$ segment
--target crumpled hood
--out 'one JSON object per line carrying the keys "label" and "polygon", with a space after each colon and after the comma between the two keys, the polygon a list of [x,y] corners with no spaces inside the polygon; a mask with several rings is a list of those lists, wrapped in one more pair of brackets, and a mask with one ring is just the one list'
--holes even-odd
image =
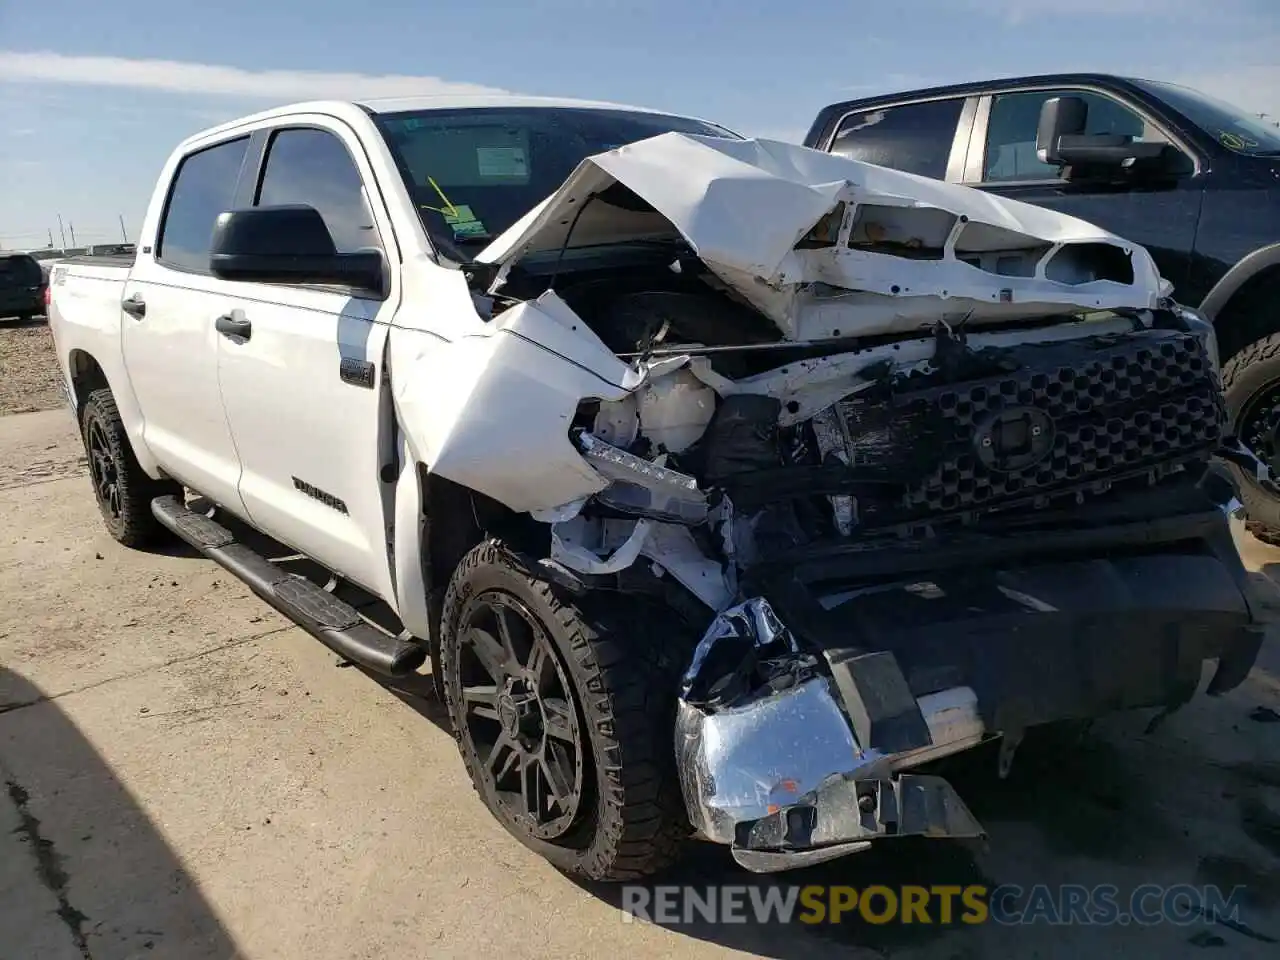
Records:
{"label": "crumpled hood", "polygon": [[1169,291],[1146,250],[1079,219],[979,191],[776,141],[727,139],[668,133],[587,158],[555,193],[492,242],[476,259],[508,268],[525,257],[630,240],[684,239],[717,278],[773,320],[788,338],[807,339],[914,330],[950,315],[970,322],[1095,309],[1148,308]]}

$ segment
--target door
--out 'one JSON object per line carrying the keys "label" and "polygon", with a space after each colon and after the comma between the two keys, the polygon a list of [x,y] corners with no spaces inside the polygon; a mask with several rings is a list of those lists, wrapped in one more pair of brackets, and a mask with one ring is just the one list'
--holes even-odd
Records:
{"label": "door", "polygon": [[832,153],[856,160],[937,179],[960,179],[964,153],[957,130],[962,129],[966,138],[976,101],[961,96],[895,105],[866,108],[846,115],[839,121],[829,149]]}
{"label": "door", "polygon": [[242,137],[193,151],[178,164],[153,247],[141,249],[124,290],[122,346],[130,381],[143,413],[143,440],[160,465],[172,476],[235,513],[244,514],[238,491],[240,464],[224,411],[218,379],[219,340],[214,329],[215,319],[233,306],[224,293],[227,285],[209,274],[210,240],[216,217],[232,207],[249,140]]}
{"label": "door", "polygon": [[[218,375],[224,407],[241,460],[239,493],[253,525],[384,598],[393,601],[383,512],[379,426],[384,414],[383,351],[395,298],[339,287],[238,283],[220,339]],[[365,186],[373,178],[356,137],[338,121],[316,118],[313,125],[272,130],[269,136],[254,198],[255,205],[307,204],[320,211],[339,253],[374,248],[387,252],[382,238],[392,236],[383,208],[375,218]]]}
{"label": "door", "polygon": [[1084,220],[1148,248],[1163,276],[1177,287],[1187,281],[1204,185],[1191,156],[1176,144],[1184,157],[1181,172],[1165,177],[1118,178],[1065,180],[1059,167],[1041,162],[1037,157],[1036,138],[1041,107],[1048,98],[1071,95],[1085,100],[1087,110],[1086,134],[1128,135],[1139,141],[1173,142],[1167,134],[1134,106],[1098,91],[1077,89],[1042,89],[997,94],[985,99],[979,109],[964,178],[970,184],[1010,198],[1050,208]]}

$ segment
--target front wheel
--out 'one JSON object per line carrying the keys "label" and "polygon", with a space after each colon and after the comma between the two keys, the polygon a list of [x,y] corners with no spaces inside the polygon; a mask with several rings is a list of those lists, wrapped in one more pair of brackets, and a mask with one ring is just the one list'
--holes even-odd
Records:
{"label": "front wheel", "polygon": [[[1280,332],[1258,340],[1244,347],[1223,366],[1222,377],[1228,411],[1233,431],[1240,441],[1280,477],[1276,467],[1280,465]],[[1247,515],[1247,529],[1261,541],[1280,546],[1280,499],[1270,494],[1246,471],[1234,465],[1229,465],[1240,489],[1240,497]]]}
{"label": "front wheel", "polygon": [[618,881],[646,877],[672,862],[689,830],[674,760],[674,723],[678,678],[693,647],[691,632],[668,608],[623,594],[566,598],[497,541],[475,546],[454,572],[443,604],[441,658],[445,700],[465,766],[484,803],[509,832],[560,869],[595,880]]}
{"label": "front wheel", "polygon": [[158,496],[181,492],[181,488],[172,482],[155,480],[146,474],[137,461],[110,390],[103,388],[90,393],[81,411],[81,430],[95,496],[106,527],[114,539],[127,546],[140,547],[153,543],[165,536],[166,531],[151,513],[150,502]]}

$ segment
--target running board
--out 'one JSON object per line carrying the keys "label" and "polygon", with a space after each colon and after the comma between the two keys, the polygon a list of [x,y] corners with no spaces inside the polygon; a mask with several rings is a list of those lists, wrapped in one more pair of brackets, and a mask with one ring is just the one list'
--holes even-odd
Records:
{"label": "running board", "polygon": [[427,653],[424,645],[402,640],[366,622],[355,609],[305,578],[285,572],[245,545],[236,541],[232,532],[207,516],[193,512],[176,496],[163,496],[152,501],[151,508],[156,519],[183,540],[242,580],[254,593],[338,654],[384,676],[401,677],[414,673],[425,662]]}

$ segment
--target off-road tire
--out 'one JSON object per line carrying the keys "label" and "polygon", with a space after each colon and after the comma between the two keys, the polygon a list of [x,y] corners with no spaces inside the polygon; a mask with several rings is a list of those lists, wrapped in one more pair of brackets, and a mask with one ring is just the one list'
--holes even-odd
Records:
{"label": "off-road tire", "polygon": [[[168,538],[168,532],[154,517],[150,508],[152,500],[162,495],[181,494],[183,489],[176,483],[153,479],[144,472],[134,454],[111,391],[104,388],[91,392],[81,410],[80,419],[81,433],[89,463],[91,483],[105,526],[114,539],[128,547],[146,547]],[[115,471],[118,505],[118,511],[105,501],[99,490],[99,477],[95,470],[93,446],[90,437],[97,429],[105,442],[106,452]]]}
{"label": "off-road tire", "polygon": [[[471,549],[453,574],[442,606],[441,659],[445,700],[462,757],[473,784],[490,811],[520,841],[566,873],[598,881],[629,881],[653,875],[673,862],[691,831],[683,803],[674,756],[674,725],[678,682],[697,637],[669,608],[647,599],[610,592],[575,597],[546,581],[499,542],[490,540]],[[573,689],[580,738],[585,737],[584,797],[572,832],[554,842],[539,840],[514,824],[498,803],[470,739],[462,734],[465,710],[461,700],[459,627],[470,602],[492,591],[504,592],[523,604],[546,630]]]}
{"label": "off-road tire", "polygon": [[[1280,332],[1264,337],[1245,346],[1224,364],[1222,378],[1228,412],[1233,431],[1238,433],[1240,416],[1251,398],[1261,391],[1280,382]],[[1233,464],[1228,466],[1236,480],[1247,517],[1246,529],[1259,540],[1274,545],[1280,545],[1280,500],[1266,492],[1248,472]]]}

